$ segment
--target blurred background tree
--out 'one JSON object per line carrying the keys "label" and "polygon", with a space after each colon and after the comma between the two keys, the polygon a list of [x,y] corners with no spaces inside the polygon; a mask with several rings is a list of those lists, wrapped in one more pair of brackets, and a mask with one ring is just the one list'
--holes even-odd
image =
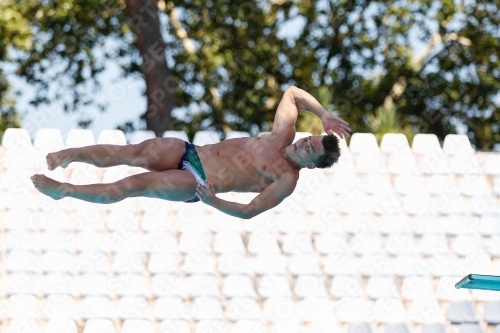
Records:
{"label": "blurred background tree", "polygon": [[[5,0],[0,3],[0,62],[5,61],[12,61],[8,56],[8,47],[14,47],[23,50],[28,50],[31,46],[31,33],[26,22],[20,13],[19,4],[9,0]],[[11,127],[20,127],[21,118],[15,107],[15,97],[11,92],[8,80],[5,75],[4,71],[0,67],[0,141],[6,128]]]}
{"label": "blurred background tree", "polygon": [[[498,96],[500,86],[499,3],[492,1],[457,2],[447,1],[360,1],[356,0],[322,1],[309,0],[297,3],[298,13],[306,19],[305,26],[295,45],[295,52],[287,54],[291,79],[301,88],[328,86],[332,95],[330,108],[349,121],[353,130],[363,132],[382,131],[376,134],[380,137],[387,128],[380,123],[398,119],[395,131],[411,133],[435,133],[442,141],[447,133],[456,133],[457,125],[462,126],[477,149],[491,149],[495,143],[500,142],[500,114],[493,98]],[[428,45],[418,54],[413,54],[412,39],[424,42]],[[383,116],[384,111],[390,114]]]}
{"label": "blurred background tree", "polygon": [[[253,134],[271,130],[275,110],[284,90],[292,84],[312,92],[326,108],[349,121],[354,132],[374,132],[379,137],[387,131],[405,132],[410,138],[415,133],[435,133],[442,140],[446,134],[464,130],[478,149],[490,149],[500,141],[500,114],[494,100],[500,89],[499,36],[499,5],[496,1],[454,2],[446,0],[384,1],[342,0],[262,1],[213,1],[183,0],[174,3],[154,0],[70,0],[54,1],[18,0],[15,10],[29,25],[33,40],[29,48],[11,45],[20,51],[18,75],[40,87],[34,105],[58,98],[64,100],[68,112],[93,103],[92,89],[99,90],[97,76],[103,69],[103,59],[111,59],[121,65],[123,75],[142,75],[146,82],[147,109],[142,116],[144,127],[160,134],[165,128],[186,130],[190,137],[200,129],[215,129],[223,136],[230,130],[245,130]],[[301,112],[297,124],[299,130],[319,134],[321,126],[312,114]],[[72,88],[72,98],[47,95],[47,87],[53,81]],[[96,50],[110,37],[115,42],[101,57]],[[298,30],[299,38],[287,38],[283,31]],[[415,41],[426,44],[421,52],[414,54]],[[121,128],[132,131],[132,123],[127,123]],[[153,38],[151,32],[162,35]],[[90,122],[83,119],[82,127]]]}

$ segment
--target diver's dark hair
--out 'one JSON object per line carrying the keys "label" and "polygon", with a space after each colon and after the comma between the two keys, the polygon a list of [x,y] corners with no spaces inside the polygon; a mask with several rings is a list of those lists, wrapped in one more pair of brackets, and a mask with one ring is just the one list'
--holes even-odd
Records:
{"label": "diver's dark hair", "polygon": [[334,135],[324,135],[322,139],[322,143],[324,148],[325,154],[321,156],[316,160],[315,165],[318,168],[328,168],[338,161],[341,153],[339,146],[339,139]]}

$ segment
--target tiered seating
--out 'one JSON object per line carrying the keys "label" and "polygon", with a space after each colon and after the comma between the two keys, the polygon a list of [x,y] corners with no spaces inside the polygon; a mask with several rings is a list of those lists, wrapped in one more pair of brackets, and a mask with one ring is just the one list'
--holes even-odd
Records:
{"label": "tiered seating", "polygon": [[[54,201],[40,194],[32,187],[29,176],[41,171],[58,180],[79,184],[98,182],[111,183],[132,174],[134,170],[126,165],[100,169],[81,163],[74,163],[64,170],[47,171],[43,156],[64,147],[79,147],[95,143],[92,131],[72,129],[65,141],[57,130],[39,130],[32,146],[28,131],[21,129],[9,129],[4,136],[0,153],[0,188],[0,332],[181,332],[367,332],[411,332],[434,333],[457,330],[461,333],[492,331],[500,324],[500,294],[486,291],[455,290],[454,284],[467,273],[500,274],[500,238],[498,154],[476,154],[464,136],[448,136],[442,150],[436,136],[417,134],[411,147],[403,134],[386,134],[379,145],[372,134],[353,134],[349,145],[341,139],[342,157],[334,168],[326,170],[303,170],[295,192],[277,207],[250,220],[237,220],[202,204],[190,205],[146,198],[130,198],[112,205],[97,205],[69,199]],[[98,144],[127,144],[121,131],[104,131],[98,136]],[[218,143],[218,135],[199,132],[192,142],[198,145]],[[238,202],[249,202],[255,194],[227,193],[219,196]],[[155,136],[150,132],[132,133],[130,143],[139,143]],[[184,132],[165,132],[164,137],[188,138]],[[225,139],[244,137],[248,134],[232,132]],[[305,137],[310,133],[297,133],[295,140]]]}

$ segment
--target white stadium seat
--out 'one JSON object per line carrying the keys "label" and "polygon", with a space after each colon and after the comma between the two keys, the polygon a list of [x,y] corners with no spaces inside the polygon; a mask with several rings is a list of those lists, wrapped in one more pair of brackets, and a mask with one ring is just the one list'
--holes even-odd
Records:
{"label": "white stadium seat", "polygon": [[277,254],[281,253],[280,249],[277,242],[276,236],[271,232],[266,229],[259,229],[251,234],[249,239],[247,248],[250,253],[255,254],[264,254],[262,253],[271,254]]}
{"label": "white stadium seat", "polygon": [[438,174],[450,174],[451,170],[449,165],[448,160],[444,154],[435,152],[432,152],[427,154],[420,157],[418,162],[418,166],[422,173],[427,175]]}
{"label": "white stadium seat", "polygon": [[[182,298],[177,296],[173,296],[169,297],[159,297],[156,302],[154,310],[154,316],[159,320],[186,320],[190,317],[189,308],[185,304]],[[176,325],[184,326],[181,323]]]}
{"label": "white stadium seat", "polygon": [[352,298],[361,297],[365,297],[358,279],[353,275],[337,275],[333,277],[329,292],[335,299],[339,299],[347,297],[354,297]]}
{"label": "white stadium seat", "polygon": [[36,155],[29,134],[26,129],[12,128],[7,128],[2,139],[2,145],[5,150],[1,160],[3,167],[9,170],[13,168],[18,169],[28,170],[34,167],[36,159]]}
{"label": "white stadium seat", "polygon": [[254,320],[240,320],[235,323],[232,333],[269,333],[269,330],[262,322]]}
{"label": "white stadium seat", "polygon": [[224,275],[231,274],[248,274],[252,273],[253,269],[250,263],[245,254],[241,253],[226,253],[219,256],[218,266],[218,270],[220,274]]}
{"label": "white stadium seat", "polygon": [[295,254],[297,255],[292,255],[289,259],[288,271],[294,276],[306,274],[319,275],[321,272],[318,260],[315,254]]}
{"label": "white stadium seat", "polygon": [[112,321],[108,319],[88,319],[85,323],[85,325],[83,333],[116,333],[116,331]]}
{"label": "white stadium seat", "polygon": [[163,320],[161,323],[158,333],[190,333],[189,326],[187,322],[183,320]]}
{"label": "white stadium seat", "polygon": [[74,300],[71,296],[65,295],[49,295],[43,305],[43,310],[46,318],[53,319],[76,319],[78,312],[77,306]]}
{"label": "white stadium seat", "polygon": [[260,282],[258,285],[258,291],[259,295],[263,298],[278,297],[291,297],[292,293],[287,279],[285,275],[264,275],[260,278]]}
{"label": "white stadium seat", "polygon": [[416,134],[414,138],[413,137],[412,148],[413,152],[419,155],[425,155],[431,153],[443,154],[439,141],[436,135],[432,134]]}
{"label": "white stadium seat", "polygon": [[262,253],[264,254],[256,254],[255,259],[254,265],[255,273],[259,275],[274,274],[286,274],[285,267],[285,262],[282,256],[278,254],[268,254]]}
{"label": "white stadium seat", "polygon": [[2,143],[3,148],[17,152],[20,152],[24,150],[32,147],[31,139],[29,133],[26,129],[20,128],[7,128],[3,134]]}
{"label": "white stadium seat", "polygon": [[356,169],[359,173],[366,174],[387,174],[388,170],[383,158],[382,154],[378,152],[366,152],[359,155],[357,161],[356,165]]}
{"label": "white stadium seat", "polygon": [[127,144],[124,132],[120,130],[102,130],[99,135],[98,139],[97,144],[102,144],[121,145],[127,145]]}
{"label": "white stadium seat", "polygon": [[397,154],[401,154],[410,151],[410,147],[407,139],[405,135],[400,133],[387,133],[383,135],[381,143],[380,148],[382,152],[390,155]]}
{"label": "white stadium seat", "polygon": [[272,332],[275,333],[299,333],[301,332],[301,328],[297,320],[291,319],[293,320],[278,320],[273,323],[272,328]]}
{"label": "white stadium seat", "polygon": [[219,136],[216,132],[212,131],[197,131],[194,136],[193,140],[193,144],[198,146],[202,146],[206,145],[213,144],[220,142],[220,140]]}
{"label": "white stadium seat", "polygon": [[288,297],[271,297],[265,301],[263,311],[263,317],[267,320],[272,322],[282,320],[288,320],[296,318],[299,314],[296,303],[293,302],[292,298]]}
{"label": "white stadium seat", "polygon": [[487,175],[492,176],[500,176],[500,156],[497,154],[488,154],[484,159],[482,163],[482,166],[483,170]]}
{"label": "white stadium seat", "polygon": [[242,298],[233,298],[231,299],[226,311],[226,315],[230,321],[248,320],[261,320],[262,316],[261,311],[257,302],[255,299],[246,297]]}
{"label": "white stadium seat", "polygon": [[317,297],[326,297],[328,296],[324,282],[321,275],[303,274],[305,275],[299,275],[296,280],[294,289],[294,293],[298,298]]}
{"label": "white stadium seat", "polygon": [[64,272],[62,273],[49,273],[45,274],[40,284],[44,295],[48,296],[51,295],[67,295],[75,297],[80,295],[79,286],[76,279],[69,273]]}
{"label": "white stadium seat", "polygon": [[250,137],[250,135],[248,132],[242,131],[231,131],[227,133],[226,136],[225,140],[227,140],[237,138],[241,138]]}
{"label": "white stadium seat", "polygon": [[448,159],[450,168],[451,168],[452,172],[458,175],[479,175],[483,172],[475,155],[468,155],[465,154],[461,155],[456,155],[452,156]]}
{"label": "white stadium seat", "polygon": [[414,156],[410,150],[405,153],[399,154],[395,154],[391,155],[388,159],[388,163],[387,168],[390,174],[419,174],[420,170],[418,166]]}
{"label": "white stadium seat", "polygon": [[[373,314],[376,319],[375,320],[380,323],[403,323],[406,319],[406,312],[402,302],[399,298],[387,297],[376,299],[376,301],[373,310]],[[401,332],[401,330],[397,330],[397,332]],[[386,325],[386,333],[387,331],[387,327]]]}
{"label": "white stadium seat", "polygon": [[454,324],[469,323],[473,323],[479,321],[476,315],[471,301],[451,301],[448,309],[447,316],[447,320]]}
{"label": "white stadium seat", "polygon": [[215,252],[219,254],[231,252],[238,252],[245,253],[245,247],[242,239],[240,234],[235,232],[217,232],[214,238],[213,248]]}
{"label": "white stadium seat", "polygon": [[64,144],[63,139],[61,133],[59,129],[54,129],[41,128],[37,132],[33,143],[34,147],[45,152],[53,152],[58,151],[64,149]]}
{"label": "white stadium seat", "polygon": [[[78,332],[77,327],[75,323],[72,319],[63,319],[57,318],[55,319],[50,319],[47,324],[46,328],[44,332],[47,333],[58,333],[62,332],[69,333],[76,333]],[[100,331],[95,331],[98,332]],[[112,332],[107,332],[110,333]]]}
{"label": "white stadium seat", "polygon": [[351,323],[360,322],[364,322],[369,321],[369,314],[371,311],[371,307],[369,303],[364,298],[359,298],[345,297],[340,300],[338,304],[337,317],[340,321]]}
{"label": "white stadium seat", "polygon": [[93,135],[91,131],[86,129],[71,129],[68,134],[66,140],[66,148],[75,148],[87,146],[95,144],[95,140]]}
{"label": "white stadium seat", "polygon": [[41,332],[40,328],[36,320],[32,318],[15,318],[11,320],[7,330],[4,332],[11,333],[20,333],[24,332],[37,333],[41,333]]}
{"label": "white stadium seat", "polygon": [[224,315],[221,303],[219,298],[213,297],[207,297],[203,296],[201,297],[194,298],[192,306],[192,311],[191,316],[195,321],[208,320],[224,320]]}
{"label": "white stadium seat", "polygon": [[188,277],[186,283],[186,289],[187,293],[191,298],[208,296],[213,297],[218,299],[221,295],[217,282],[215,275],[211,274],[193,274]]}
{"label": "white stadium seat", "polygon": [[9,299],[8,307],[6,313],[7,317],[10,319],[24,318],[37,319],[41,319],[41,310],[40,305],[34,295],[12,295]]}
{"label": "white stadium seat", "polygon": [[413,323],[422,324],[441,323],[445,323],[445,319],[441,311],[440,305],[435,297],[430,297],[428,298],[420,298],[413,300],[407,312],[407,321]]}
{"label": "white stadium seat", "polygon": [[152,253],[149,260],[148,267],[148,271],[154,274],[158,273],[175,274],[179,274],[180,272],[177,255],[172,253]]}
{"label": "white stadium seat", "polygon": [[186,255],[185,254],[184,261],[182,268],[187,275],[196,274],[215,274],[215,264],[214,257],[206,252],[202,252],[198,253],[194,252]]}
{"label": "white stadium seat", "polygon": [[443,146],[443,150],[446,154],[451,155],[470,155],[474,154],[474,149],[473,149],[467,136],[466,135],[448,134],[444,140]]}
{"label": "white stadium seat", "polygon": [[[112,183],[138,172],[125,165],[100,169],[85,163],[73,163],[66,169],[47,170],[45,153],[66,147],[58,129],[39,129],[32,146],[29,134],[25,129],[9,129],[5,134],[0,151],[0,256],[2,260],[0,267],[0,332],[99,333],[141,332],[158,333],[239,333],[316,332],[407,333],[413,330],[432,333],[454,330],[460,333],[481,333],[481,327],[499,324],[498,307],[500,295],[492,291],[455,289],[454,284],[467,274],[500,275],[500,204],[500,159],[498,153],[475,152],[466,136],[447,136],[442,150],[436,135],[416,134],[411,150],[405,135],[393,133],[384,135],[379,149],[374,134],[354,134],[349,148],[344,139],[340,141],[342,155],[338,164],[327,170],[303,170],[294,193],[278,206],[252,219],[237,219],[201,203],[194,205],[149,198],[130,198],[111,205],[101,205],[70,198],[56,201],[34,189],[29,178],[33,173],[42,173],[58,181],[80,184]],[[95,144],[90,130],[72,130],[65,141],[68,148]],[[127,144],[123,132],[104,129],[99,136],[98,144]],[[257,194],[229,192],[218,195],[225,200],[248,204]],[[218,142],[217,132],[199,131],[194,142],[200,145]],[[130,137],[133,145],[156,136],[153,131],[135,131]],[[251,136],[243,132],[228,132],[225,140]],[[167,132],[163,136],[188,139],[185,132]],[[294,140],[311,135],[299,132]]]}
{"label": "white stadium seat", "polygon": [[286,254],[290,255],[299,254],[309,254],[314,253],[314,249],[312,244],[311,239],[308,233],[293,233],[285,235],[283,240],[282,251]]}
{"label": "white stadium seat", "polygon": [[351,136],[350,141],[349,148],[352,153],[358,154],[362,154],[366,153],[371,154],[380,152],[380,149],[377,143],[375,136],[371,133],[355,133]]}
{"label": "white stadium seat", "polygon": [[120,298],[117,308],[118,317],[122,320],[142,319],[149,320],[151,314],[151,310],[148,304],[147,299],[143,296],[126,296]]}
{"label": "white stadium seat", "polygon": [[209,319],[211,320],[201,320],[197,325],[195,333],[229,333],[229,331],[224,321],[222,320],[215,320]]}
{"label": "white stadium seat", "polygon": [[92,319],[112,319],[116,318],[116,311],[110,300],[107,296],[88,296],[83,299],[81,307],[81,312],[83,320]]}
{"label": "white stadium seat", "polygon": [[179,242],[179,250],[183,253],[194,253],[198,254],[205,253],[210,253],[210,240],[208,235],[206,232],[194,231],[188,232],[183,232],[180,237]]}
{"label": "white stadium seat", "polygon": [[121,333],[134,333],[138,332],[145,333],[153,333],[154,331],[152,324],[147,320],[135,319],[128,319],[124,321]]}
{"label": "white stadium seat", "polygon": [[391,276],[371,276],[368,281],[366,288],[366,295],[371,299],[376,300],[386,298],[400,298],[400,295],[398,291],[395,283]]}
{"label": "white stadium seat", "polygon": [[39,291],[39,286],[37,283],[36,275],[32,272],[13,272],[7,275],[3,283],[3,288],[2,292],[8,295],[19,294],[28,294],[37,295]]}
{"label": "white stadium seat", "polygon": [[186,133],[187,132],[181,131],[165,131],[163,134],[162,138],[175,138],[188,142],[190,142]]}
{"label": "white stadium seat", "polygon": [[148,130],[137,130],[133,132],[132,133],[130,139],[130,144],[137,144],[142,143],[142,142],[147,140],[156,138],[154,131]]}
{"label": "white stadium seat", "polygon": [[323,258],[324,265],[323,269],[324,273],[329,276],[344,275],[352,275],[356,274],[356,270],[355,263],[350,254],[346,253],[333,253]]}
{"label": "white stadium seat", "polygon": [[255,298],[256,294],[251,277],[247,275],[237,274],[230,274],[225,277],[223,285],[221,290],[223,295],[228,298],[245,297]]}

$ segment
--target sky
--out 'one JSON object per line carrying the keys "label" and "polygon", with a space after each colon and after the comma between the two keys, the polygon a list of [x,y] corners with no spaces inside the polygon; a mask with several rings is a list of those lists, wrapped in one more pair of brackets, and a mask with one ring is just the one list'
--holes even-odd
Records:
{"label": "sky", "polygon": [[[118,79],[120,71],[117,64],[107,60],[104,72],[100,74],[100,81],[102,88],[94,98],[108,103],[107,112],[101,113],[95,109],[89,109],[88,115],[95,120],[89,128],[93,133],[96,141],[102,129],[113,129],[129,120],[138,125],[138,118],[146,108],[146,99],[144,95],[145,85],[143,79],[137,78]],[[64,113],[61,103],[54,102],[50,105],[45,105],[35,108],[29,104],[29,100],[34,96],[35,89],[13,74],[15,70],[15,65],[3,66],[7,75],[13,91],[22,91],[21,96],[15,96],[18,111],[23,115],[22,127],[28,129],[33,140],[38,128],[58,128],[61,132],[64,139],[71,128],[78,128],[78,122],[81,118],[81,113]],[[300,16],[284,24],[278,35],[283,38],[297,38],[304,25],[304,20]],[[418,38],[411,38],[415,56],[421,52],[425,46]],[[417,31],[412,32],[416,37]]]}

